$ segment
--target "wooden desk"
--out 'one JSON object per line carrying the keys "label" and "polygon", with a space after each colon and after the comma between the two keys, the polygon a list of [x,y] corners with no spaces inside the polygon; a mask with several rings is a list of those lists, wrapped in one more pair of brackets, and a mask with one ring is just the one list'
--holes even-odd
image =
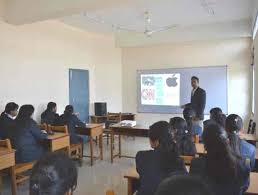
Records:
{"label": "wooden desk", "polygon": [[202,155],[206,153],[204,146],[204,144],[200,143],[195,143],[196,151],[198,155]]}
{"label": "wooden desk", "polygon": [[[10,172],[12,180],[13,181],[15,181],[16,180],[15,175],[15,152],[14,150],[10,151],[6,148],[2,147],[0,147],[0,171],[4,169],[10,168]],[[16,182],[11,182],[12,188],[12,195],[16,195],[17,191],[17,187],[15,183]],[[2,180],[2,178],[0,174],[0,183]],[[1,187],[0,189],[0,194],[1,192]],[[1,182],[0,184],[1,186]]]}
{"label": "wooden desk", "polygon": [[[94,158],[96,159],[101,158],[99,159],[103,160],[103,125],[101,124],[87,124],[87,126],[85,127],[77,127],[76,129],[76,133],[81,135],[85,135],[89,136],[90,142],[90,156],[83,156],[86,157],[90,157],[91,161],[91,165],[92,167]],[[99,137],[99,141],[100,155],[99,157],[94,157],[93,150],[93,138],[96,138],[94,137]]]}
{"label": "wooden desk", "polygon": [[242,139],[247,141],[252,144],[256,146],[256,143],[258,140],[257,136],[253,134],[239,134],[239,137]]}
{"label": "wooden desk", "polygon": [[[124,176],[124,178],[128,179],[127,180],[128,190],[127,195],[133,195],[135,192],[133,188],[133,183],[139,179],[139,175],[136,170],[136,168],[132,168],[128,170]],[[190,166],[186,166],[187,171],[189,172]]]}
{"label": "wooden desk", "polygon": [[57,133],[56,131],[54,135],[48,135],[47,139],[48,145],[49,150],[52,152],[63,149],[66,149],[69,154],[70,148],[70,139],[69,135],[68,135],[64,133]]}
{"label": "wooden desk", "polygon": [[[120,157],[130,158],[134,158],[134,157],[123,155],[122,157],[121,152],[121,135],[137,137],[148,137],[149,132],[149,128],[143,127],[138,125],[134,127],[129,127],[121,126],[120,124],[117,124],[110,126],[111,134],[111,163],[113,163],[113,159],[117,157],[122,158]],[[119,153],[115,155],[113,154],[114,152],[114,135],[118,135],[119,137]]]}
{"label": "wooden desk", "polygon": [[[204,144],[198,143],[195,144],[195,145],[197,153],[197,154],[202,155],[206,153],[204,146]],[[258,160],[258,151],[256,148],[256,155],[255,159]]]}
{"label": "wooden desk", "polygon": [[[128,191],[127,194],[129,195],[133,195],[134,191],[133,190],[133,183],[137,180],[139,179],[139,175],[136,170],[136,168],[132,168],[128,170],[124,176],[127,180],[128,187]],[[257,186],[258,180],[258,173],[251,172],[250,175],[250,185],[246,193],[244,194],[251,195],[258,195],[258,184]],[[189,171],[189,167],[187,167],[188,172]]]}
{"label": "wooden desk", "polygon": [[[91,123],[96,123],[94,124],[99,123],[105,123],[107,119],[107,116],[93,116],[95,115],[91,116],[90,115]],[[122,120],[135,120],[135,114],[129,113],[122,113]]]}
{"label": "wooden desk", "polygon": [[257,186],[258,182],[258,173],[251,172],[250,175],[250,184],[248,189],[246,193],[244,194],[253,195],[258,195],[258,184]]}

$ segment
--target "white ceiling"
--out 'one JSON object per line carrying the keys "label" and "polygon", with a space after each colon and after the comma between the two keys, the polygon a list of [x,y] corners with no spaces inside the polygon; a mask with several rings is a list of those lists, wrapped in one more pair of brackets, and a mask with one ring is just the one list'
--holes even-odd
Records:
{"label": "white ceiling", "polygon": [[[52,19],[58,19],[65,23],[84,30],[101,33],[105,33],[115,35],[118,46],[133,46],[145,44],[154,44],[166,42],[199,40],[242,37],[251,37],[252,19],[254,14],[254,10],[257,9],[257,0],[75,0],[4,0],[0,0],[0,2],[5,1],[4,20],[9,23],[16,24],[23,24]],[[166,32],[157,33],[148,38],[141,34],[124,32],[112,28],[112,24],[121,26],[139,31],[144,31],[144,11],[149,11],[151,19],[151,29],[153,30],[176,23],[177,27]],[[91,17],[105,21],[104,24],[94,22],[85,17],[85,13]],[[205,3],[209,5],[208,8],[204,6]],[[209,13],[214,11],[214,14]]]}
{"label": "white ceiling", "polygon": [[[144,44],[153,44],[166,42],[200,40],[224,38],[245,37],[251,36],[251,26],[254,7],[254,0],[143,0],[138,2],[134,2],[130,4],[114,6],[78,14],[71,16],[65,17],[61,19],[64,23],[90,31],[101,33],[111,33],[116,35],[118,46],[136,46]],[[168,26],[173,24],[177,24],[177,27],[166,32],[157,33],[148,38],[143,35],[121,31],[112,28],[112,24],[121,26],[139,31],[144,31],[145,26],[144,15],[144,11],[149,11],[151,19],[151,29],[155,30],[161,27]],[[85,16],[85,13],[91,18],[95,18],[99,21],[104,21],[104,23],[99,23],[92,20]],[[208,8],[203,5],[204,2],[209,4]],[[214,10],[214,15],[210,12]]]}

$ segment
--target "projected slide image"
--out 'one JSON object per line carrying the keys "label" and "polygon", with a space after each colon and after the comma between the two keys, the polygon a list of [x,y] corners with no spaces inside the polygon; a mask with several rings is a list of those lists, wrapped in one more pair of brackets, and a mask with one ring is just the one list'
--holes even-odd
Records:
{"label": "projected slide image", "polygon": [[174,74],[142,74],[141,77],[141,104],[146,105],[155,105],[174,106],[179,106],[180,104],[180,76],[179,72]]}

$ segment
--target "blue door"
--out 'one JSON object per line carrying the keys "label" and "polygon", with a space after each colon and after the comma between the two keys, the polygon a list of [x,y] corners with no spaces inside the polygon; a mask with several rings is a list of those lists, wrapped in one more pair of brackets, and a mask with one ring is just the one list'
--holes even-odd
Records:
{"label": "blue door", "polygon": [[70,105],[73,105],[75,113],[79,113],[79,118],[84,122],[88,122],[89,120],[89,71],[87,70],[73,69],[69,69],[69,101]]}

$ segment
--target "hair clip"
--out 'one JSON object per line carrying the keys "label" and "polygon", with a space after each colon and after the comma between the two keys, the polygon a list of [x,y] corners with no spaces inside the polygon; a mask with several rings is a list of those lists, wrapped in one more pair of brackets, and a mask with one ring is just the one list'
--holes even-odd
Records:
{"label": "hair clip", "polygon": [[188,130],[185,130],[186,135],[188,132]]}
{"label": "hair clip", "polygon": [[235,118],[234,122],[235,120],[236,124],[238,122],[238,118]]}
{"label": "hair clip", "polygon": [[39,185],[37,184],[33,184],[32,189],[36,191],[37,190],[39,190]]}

